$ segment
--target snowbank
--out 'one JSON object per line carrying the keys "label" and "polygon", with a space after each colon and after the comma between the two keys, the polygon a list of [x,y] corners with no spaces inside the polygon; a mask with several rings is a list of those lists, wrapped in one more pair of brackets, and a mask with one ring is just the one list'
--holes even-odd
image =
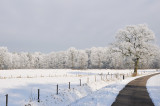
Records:
{"label": "snowbank", "polygon": [[147,89],[152,100],[155,106],[160,106],[160,74],[158,75],[156,75],[150,78],[147,82]]}
{"label": "snowbank", "polygon": [[138,77],[134,77],[128,78],[122,81],[118,81],[115,83],[109,85],[91,94],[90,94],[87,96],[79,100],[74,102],[75,103],[70,104],[70,106],[111,106],[113,102],[114,102],[116,98],[119,93],[126,85],[127,84],[131,81],[137,78],[141,77],[143,76],[136,76]]}

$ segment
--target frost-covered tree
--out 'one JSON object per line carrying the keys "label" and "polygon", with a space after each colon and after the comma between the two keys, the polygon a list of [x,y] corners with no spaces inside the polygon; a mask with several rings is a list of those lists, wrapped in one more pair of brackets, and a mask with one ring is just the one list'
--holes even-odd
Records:
{"label": "frost-covered tree", "polygon": [[12,69],[20,69],[21,65],[20,61],[20,57],[19,54],[15,53],[12,53]]}
{"label": "frost-covered tree", "polygon": [[7,69],[11,68],[11,61],[12,63],[11,59],[11,55],[8,51],[7,47],[0,47],[0,69]]}
{"label": "frost-covered tree", "polygon": [[41,53],[40,52],[36,52],[30,55],[32,55],[32,60],[31,58],[32,66],[31,64],[32,68],[36,68],[37,69],[41,68],[42,64],[42,58],[43,60],[42,56],[43,57]]}
{"label": "frost-covered tree", "polygon": [[137,75],[137,71],[139,64],[139,62],[143,59],[147,57],[150,57],[155,54],[154,53],[153,48],[155,48],[153,42],[155,38],[155,36],[153,32],[149,29],[147,25],[143,24],[138,24],[140,25],[131,25],[127,26],[124,28],[119,30],[117,34],[116,35],[116,41],[112,46],[113,48],[111,49],[115,52],[118,52],[122,54],[124,57],[128,57],[131,58],[134,64],[134,74]]}
{"label": "frost-covered tree", "polygon": [[106,68],[105,64],[106,65],[105,63],[107,62],[105,62],[107,57],[106,58],[107,52],[106,53],[105,48],[98,47],[98,48],[93,47],[92,49],[91,47],[91,53],[90,57],[92,68]]}
{"label": "frost-covered tree", "polygon": [[[138,57],[139,63],[140,64],[137,63],[138,68],[160,68],[160,55],[159,57],[160,52],[160,48],[149,43],[151,42],[141,40],[142,37],[135,39],[140,39],[140,41],[136,41],[136,42],[132,39],[135,37],[130,35],[126,35],[128,36],[126,36],[122,38],[118,38],[123,40],[121,40],[113,44],[111,49],[108,47],[96,47],[89,49],[83,50],[79,50],[74,48],[70,48],[70,49],[66,51],[56,52],[52,52],[48,54],[43,54],[38,52],[32,53],[23,52],[19,53],[15,53],[8,52],[8,51],[7,47],[0,47],[0,69],[63,69],[67,68],[80,69],[104,69],[106,68],[111,69],[134,68],[134,64],[133,64]],[[125,41],[124,39],[128,39],[127,38],[129,36],[131,37],[129,40]],[[113,50],[117,52],[113,53]],[[138,47],[138,43],[140,43],[139,46]],[[135,46],[137,48],[134,48],[134,44]],[[129,41],[130,39],[130,42],[126,42]]]}
{"label": "frost-covered tree", "polygon": [[75,69],[73,68],[75,68],[75,64],[78,51],[77,53],[77,50],[73,47],[72,47],[68,49],[67,52],[67,57],[68,61],[67,59],[68,67],[69,68]]}
{"label": "frost-covered tree", "polygon": [[86,69],[88,65],[88,56],[84,50],[80,50],[78,51],[77,60],[77,68],[84,69]]}
{"label": "frost-covered tree", "polygon": [[57,52],[56,55],[55,68],[62,69],[64,69],[66,66],[67,57],[66,56],[66,52]]}
{"label": "frost-covered tree", "polygon": [[160,54],[159,56],[160,52],[160,48],[158,46],[154,48],[154,53],[155,53],[153,58],[149,60],[147,57],[148,60],[146,65],[149,66],[146,68],[159,69],[160,67]]}
{"label": "frost-covered tree", "polygon": [[57,57],[56,59],[56,54],[57,53],[53,52],[48,55],[46,56],[48,57],[45,57],[46,64],[49,64],[45,66],[47,67],[45,68],[49,68],[54,69],[56,67]]}
{"label": "frost-covered tree", "polygon": [[28,55],[28,53],[24,52],[20,53],[19,52],[20,61],[19,59],[20,63],[20,68],[22,69],[26,69],[30,68],[30,63]]}
{"label": "frost-covered tree", "polygon": [[[109,64],[109,68],[114,69],[120,69],[124,68],[124,64],[123,63],[125,62],[123,62],[125,58],[122,58],[122,55],[119,53],[118,53],[114,52],[116,53],[112,53],[108,56],[111,56],[109,57],[110,61]],[[125,64],[125,66],[126,66],[126,65]],[[127,68],[128,68],[128,67],[127,66]]]}

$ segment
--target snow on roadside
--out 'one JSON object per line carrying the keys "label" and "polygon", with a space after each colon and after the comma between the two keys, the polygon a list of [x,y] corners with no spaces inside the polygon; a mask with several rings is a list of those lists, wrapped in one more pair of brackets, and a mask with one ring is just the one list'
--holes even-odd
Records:
{"label": "snow on roadside", "polygon": [[[138,77],[134,77],[128,78],[122,81],[118,81],[115,83],[109,85],[93,93],[88,95],[85,97],[78,100],[73,103],[72,103],[68,106],[111,106],[112,104],[115,100],[120,91],[124,88],[126,84],[127,84],[131,81],[137,78],[142,77],[142,76],[136,76]],[[160,105],[158,105],[156,106],[160,106]],[[146,75],[142,75],[144,76]]]}
{"label": "snow on roadside", "polygon": [[160,74],[159,74],[157,75],[156,75],[150,78],[147,82],[147,89],[152,100],[155,106],[160,106]]}
{"label": "snow on roadside", "polygon": [[[94,89],[92,89],[88,84],[84,84],[81,86],[76,86],[70,89],[61,89],[58,95],[52,93],[48,96],[43,98],[40,99],[42,99],[41,103],[39,103],[35,101],[30,102],[27,104],[31,104],[33,106],[67,106],[73,102],[80,99],[81,98],[87,96],[87,95],[92,93]],[[102,87],[107,85],[107,82],[102,81],[98,81],[98,82],[90,84],[90,85],[94,84],[96,86]]]}

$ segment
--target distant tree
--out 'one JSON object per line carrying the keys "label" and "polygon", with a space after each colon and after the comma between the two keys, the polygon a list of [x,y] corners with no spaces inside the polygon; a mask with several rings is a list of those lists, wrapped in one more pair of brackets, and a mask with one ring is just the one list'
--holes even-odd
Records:
{"label": "distant tree", "polygon": [[73,47],[72,47],[67,50],[67,54],[68,62],[67,60],[68,66],[68,68],[74,69],[75,68],[75,64],[78,51],[77,53],[77,50]]}
{"label": "distant tree", "polygon": [[12,61],[11,60],[11,55],[8,51],[7,47],[0,47],[0,69],[7,69],[11,68]]}
{"label": "distant tree", "polygon": [[19,59],[20,65],[21,70],[22,69],[26,69],[30,68],[30,63],[28,55],[29,54],[25,52],[21,52],[20,54],[19,52],[20,61]]}
{"label": "distant tree", "polygon": [[87,67],[89,70],[91,67],[91,50],[90,49],[86,49],[85,51],[87,55],[88,58],[87,63],[88,66]]}
{"label": "distant tree", "polygon": [[155,48],[154,44],[152,44],[155,38],[155,36],[153,32],[149,29],[147,25],[143,24],[139,24],[141,25],[132,25],[126,26],[124,29],[120,29],[116,35],[116,39],[115,43],[112,44],[112,50],[113,52],[117,52],[121,53],[124,57],[128,57],[131,58],[134,63],[134,75],[137,75],[137,70],[139,65],[139,61],[142,59],[147,58],[145,57],[150,57],[154,55],[154,51],[153,49]]}
{"label": "distant tree", "polygon": [[66,51],[62,51],[64,52],[61,52],[61,56],[60,57],[61,63],[59,64],[63,65],[60,67],[63,69],[67,67],[67,55]]}
{"label": "distant tree", "polygon": [[91,58],[90,56],[92,68],[98,68],[96,69],[100,68],[98,69],[102,68],[103,64],[102,59],[103,61],[103,51],[102,53],[103,49],[101,48],[97,48],[93,47],[92,49],[91,47]]}
{"label": "distant tree", "polygon": [[[123,59],[121,54],[116,52],[115,53],[111,53],[109,58],[110,58],[109,66],[111,66],[108,68],[115,69],[120,69],[124,68],[123,60],[126,58]],[[125,66],[126,66],[126,65],[125,64]]]}
{"label": "distant tree", "polygon": [[56,61],[57,63],[56,59],[57,60],[56,54],[57,53],[53,52],[48,55],[47,56],[45,59],[47,66],[46,64],[46,68],[53,69],[56,67]]}
{"label": "distant tree", "polygon": [[77,59],[77,68],[84,69],[86,69],[88,65],[88,57],[87,53],[83,50],[79,50],[78,52]]}
{"label": "distant tree", "polygon": [[20,58],[19,54],[15,53],[12,53],[12,69],[19,69],[21,67],[20,64]]}
{"label": "distant tree", "polygon": [[[31,66],[34,68],[39,69],[41,67],[42,55],[40,52],[34,52],[36,53],[30,55],[32,55],[32,62],[31,60],[32,64]],[[30,62],[30,64],[31,64],[31,63]]]}

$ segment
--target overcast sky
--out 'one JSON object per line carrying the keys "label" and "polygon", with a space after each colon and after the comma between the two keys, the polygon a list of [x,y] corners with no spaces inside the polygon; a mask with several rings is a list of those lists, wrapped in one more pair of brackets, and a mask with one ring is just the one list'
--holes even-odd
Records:
{"label": "overcast sky", "polygon": [[122,28],[127,25],[136,24],[142,24],[146,23],[154,32],[156,36],[156,41],[159,46],[160,44],[160,0],[0,0],[0,46],[4,46],[8,47],[9,51],[13,52],[17,52],[24,51],[33,52],[38,51],[46,53],[53,51],[62,51],[67,49],[71,47],[74,47],[78,49],[82,49],[94,47],[105,47],[114,41],[115,34],[118,29]]}

